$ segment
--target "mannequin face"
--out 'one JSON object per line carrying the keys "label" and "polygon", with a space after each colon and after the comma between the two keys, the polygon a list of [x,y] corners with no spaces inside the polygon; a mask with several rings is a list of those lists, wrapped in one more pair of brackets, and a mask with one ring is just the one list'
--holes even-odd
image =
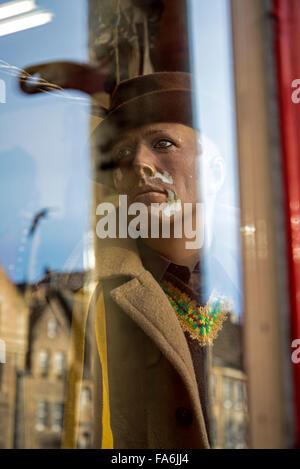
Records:
{"label": "mannequin face", "polygon": [[171,202],[180,200],[182,204],[187,203],[197,204],[198,200],[198,188],[196,171],[199,148],[197,140],[198,133],[193,129],[185,125],[174,123],[156,123],[138,128],[123,134],[121,139],[113,146],[112,157],[117,163],[112,175],[117,192],[128,196],[128,203],[140,202],[145,204]]}

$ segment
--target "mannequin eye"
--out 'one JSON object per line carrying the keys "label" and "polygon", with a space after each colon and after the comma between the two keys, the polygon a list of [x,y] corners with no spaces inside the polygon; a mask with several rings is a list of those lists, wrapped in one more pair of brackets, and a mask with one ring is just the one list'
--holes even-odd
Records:
{"label": "mannequin eye", "polygon": [[134,151],[133,149],[129,147],[119,149],[116,153],[116,156],[117,160],[121,160],[124,159],[129,158],[133,155]]}
{"label": "mannequin eye", "polygon": [[171,141],[167,139],[162,139],[155,143],[154,148],[157,149],[167,149],[174,145],[175,144]]}

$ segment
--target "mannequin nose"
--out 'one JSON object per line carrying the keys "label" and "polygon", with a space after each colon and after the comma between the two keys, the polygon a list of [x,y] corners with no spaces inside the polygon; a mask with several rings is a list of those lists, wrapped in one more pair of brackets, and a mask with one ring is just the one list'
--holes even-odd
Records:
{"label": "mannequin nose", "polygon": [[151,151],[147,150],[143,145],[137,152],[133,162],[133,166],[136,174],[144,179],[154,176],[156,171],[155,170],[155,166],[153,160],[151,156]]}
{"label": "mannequin nose", "polygon": [[134,165],[134,167],[136,174],[144,179],[154,176],[155,172],[154,168],[149,164],[145,163],[141,163]]}

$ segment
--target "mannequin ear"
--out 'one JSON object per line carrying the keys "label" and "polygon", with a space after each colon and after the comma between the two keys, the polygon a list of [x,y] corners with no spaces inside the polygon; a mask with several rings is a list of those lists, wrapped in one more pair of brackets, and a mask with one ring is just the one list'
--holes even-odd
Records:
{"label": "mannequin ear", "polygon": [[224,182],[226,173],[226,168],[224,159],[221,155],[219,148],[210,138],[203,134],[200,134],[198,139],[199,157],[197,167],[197,171],[198,179],[200,179],[202,187],[202,193],[204,197],[209,196],[207,197],[215,196],[220,190]]}
{"label": "mannequin ear", "polygon": [[216,193],[220,190],[223,185],[225,179],[225,175],[226,171],[224,159],[220,156],[216,156],[218,157],[213,158],[210,164],[210,169],[209,167],[210,174],[210,178],[212,186],[212,192]]}

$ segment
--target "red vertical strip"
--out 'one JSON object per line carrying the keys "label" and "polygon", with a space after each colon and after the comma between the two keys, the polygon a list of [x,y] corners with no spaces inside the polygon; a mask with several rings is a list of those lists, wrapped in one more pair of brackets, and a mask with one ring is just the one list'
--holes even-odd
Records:
{"label": "red vertical strip", "polygon": [[[300,0],[274,0],[274,13],[277,19],[276,26],[276,43],[278,86],[280,109],[280,121],[282,140],[283,165],[286,197],[286,225],[288,240],[288,260],[290,285],[291,341],[300,337],[300,103],[297,105],[292,102],[292,82],[300,77]],[[300,364],[293,364],[295,407],[295,430],[296,446],[300,448]]]}

